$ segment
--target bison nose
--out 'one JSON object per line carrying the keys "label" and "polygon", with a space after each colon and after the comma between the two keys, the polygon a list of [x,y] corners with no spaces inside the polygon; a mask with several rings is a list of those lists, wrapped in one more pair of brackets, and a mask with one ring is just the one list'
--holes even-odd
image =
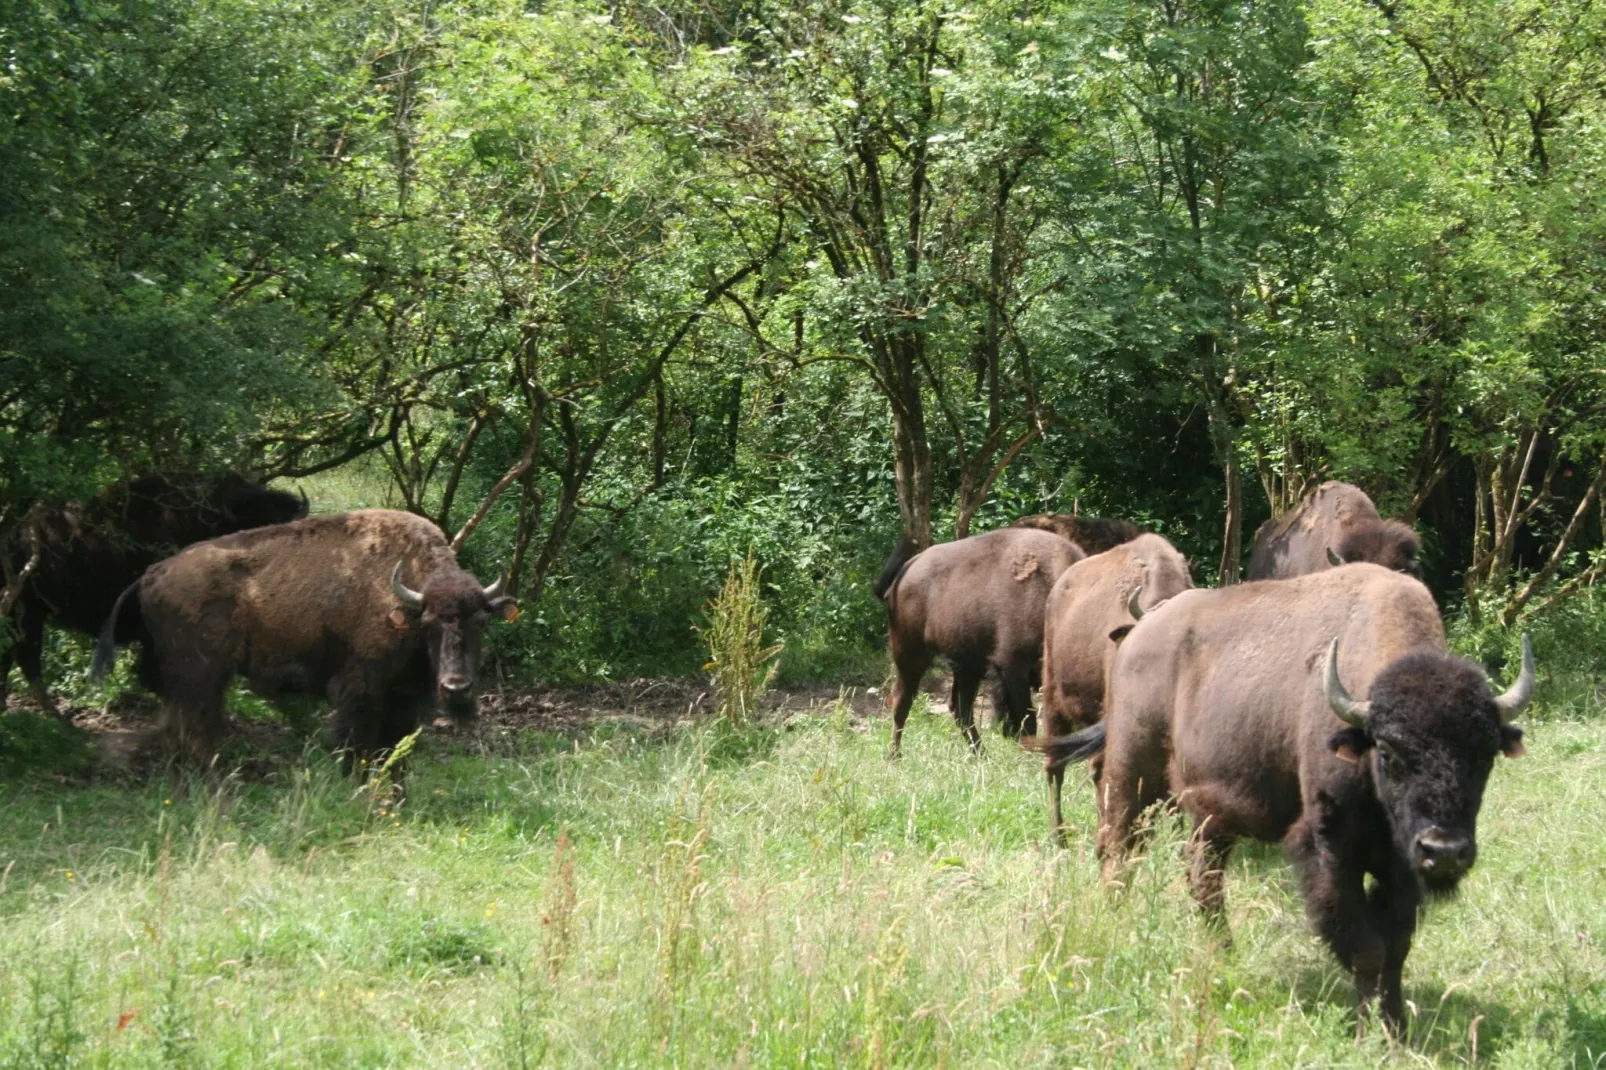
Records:
{"label": "bison nose", "polygon": [[456,676],[441,677],[439,682],[441,690],[449,697],[458,697],[466,695],[472,689],[473,683],[472,678]]}
{"label": "bison nose", "polygon": [[1476,858],[1476,847],[1471,837],[1459,832],[1435,826],[1421,833],[1416,841],[1417,866],[1424,874],[1437,878],[1453,878],[1469,870]]}

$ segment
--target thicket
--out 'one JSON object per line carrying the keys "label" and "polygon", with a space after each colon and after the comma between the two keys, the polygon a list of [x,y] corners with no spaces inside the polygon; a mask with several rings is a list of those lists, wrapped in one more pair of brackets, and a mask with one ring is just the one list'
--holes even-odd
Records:
{"label": "thicket", "polygon": [[[1194,558],[1198,580],[1231,582],[1255,527],[1325,478],[1351,479],[1423,531],[1435,592],[1491,648],[1520,617],[1578,620],[1603,569],[1606,222],[1602,12],[1586,2],[1470,7],[1431,0],[1220,2],[586,4],[489,1],[422,8],[373,0],[0,1],[0,540],[25,547],[32,508],[143,470],[231,465],[306,483],[317,507],[388,503],[436,518],[483,572],[505,558],[527,612],[493,639],[506,668],[552,678],[695,669],[705,606],[734,560],[754,554],[790,671],[838,671],[881,630],[868,582],[900,534],[938,541],[1044,509],[1118,515],[1154,524]],[[27,556],[7,554],[8,587]]]}

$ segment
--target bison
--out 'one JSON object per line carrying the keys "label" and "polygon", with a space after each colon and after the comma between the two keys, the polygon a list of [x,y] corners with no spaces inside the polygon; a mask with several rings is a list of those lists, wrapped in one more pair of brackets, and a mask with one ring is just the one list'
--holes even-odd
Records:
{"label": "bison", "polygon": [[1332,480],[1320,486],[1280,519],[1266,521],[1257,531],[1247,574],[1249,580],[1287,578],[1320,571],[1340,564],[1366,561],[1419,577],[1419,539],[1409,526],[1399,521],[1382,519],[1371,499],[1356,486]]}
{"label": "bison", "polygon": [[8,573],[15,576],[25,567],[37,539],[39,558],[13,609],[15,642],[0,654],[0,708],[4,703],[7,676],[15,660],[41,705],[54,709],[41,674],[44,626],[47,622],[95,637],[120,593],[150,565],[194,542],[260,526],[291,521],[307,515],[306,497],[265,488],[234,472],[207,475],[187,474],[148,475],[104,490],[86,502],[47,506],[35,511],[30,531],[17,532],[5,550]]}
{"label": "bison", "polygon": [[1299,867],[1311,923],[1355,981],[1362,1029],[1376,996],[1386,1025],[1398,1026],[1402,1010],[1401,974],[1424,894],[1450,894],[1476,860],[1476,818],[1496,754],[1522,755],[1522,731],[1510,720],[1530,700],[1535,680],[1531,648],[1524,636],[1522,669],[1510,690],[1496,696],[1481,668],[1446,654],[1444,632],[1432,596],[1418,581],[1373,564],[1357,564],[1287,580],[1181,593],[1145,616],[1119,645],[1111,666],[1104,721],[1078,733],[1039,743],[1050,767],[1102,753],[1097,848],[1110,878],[1134,839],[1135,822],[1147,806],[1173,798],[1193,820],[1191,889],[1208,917],[1224,918],[1223,867],[1235,839],[1281,842]]}
{"label": "bison", "polygon": [[1050,531],[1074,542],[1089,555],[1102,553],[1145,534],[1144,529],[1128,521],[1115,519],[1105,519],[1063,514],[1039,514],[1019,518],[1011,523],[1009,527],[1035,529]]}
{"label": "bison", "polygon": [[1085,556],[1081,548],[1060,536],[1039,530],[1008,528],[931,547],[911,557],[906,542],[891,556],[874,592],[888,605],[889,643],[898,678],[891,698],[894,725],[889,757],[899,754],[904,726],[922,677],[936,656],[943,655],[953,666],[952,713],[976,754],[982,747],[973,714],[974,697],[989,668],[997,672],[1004,731],[1012,735],[1036,730],[1030,707],[1030,690],[1038,670],[1043,634],[1044,606],[1053,583],[1065,569]]}
{"label": "bison", "polygon": [[335,706],[337,733],[351,761],[392,747],[417,727],[419,710],[430,698],[461,722],[475,715],[475,680],[484,628],[493,616],[511,620],[518,611],[501,578],[487,587],[458,565],[445,535],[427,519],[397,510],[362,510],[262,528],[200,543],[152,567],[120,597],[96,648],[95,673],[104,673],[117,643],[138,638],[146,648],[142,677],[163,699],[163,725],[191,752],[204,757],[214,752],[221,732],[224,690],[236,673],[266,698],[296,694],[324,696]]}
{"label": "bison", "polygon": [[[1071,565],[1058,578],[1047,599],[1044,624],[1039,727],[1043,737],[1062,736],[1099,720],[1103,707],[1107,664],[1116,647],[1111,635],[1150,608],[1193,586],[1186,559],[1163,536],[1144,534],[1131,541]],[[1063,767],[1048,770],[1053,832],[1062,844],[1064,835],[1061,808]]]}

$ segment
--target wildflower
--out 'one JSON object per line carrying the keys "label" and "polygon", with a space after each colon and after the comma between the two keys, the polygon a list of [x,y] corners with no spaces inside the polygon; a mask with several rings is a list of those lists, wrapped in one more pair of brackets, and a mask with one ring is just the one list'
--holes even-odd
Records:
{"label": "wildflower", "polygon": [[75,876],[74,871],[68,870],[65,873],[65,877],[68,882],[71,882],[75,880]]}

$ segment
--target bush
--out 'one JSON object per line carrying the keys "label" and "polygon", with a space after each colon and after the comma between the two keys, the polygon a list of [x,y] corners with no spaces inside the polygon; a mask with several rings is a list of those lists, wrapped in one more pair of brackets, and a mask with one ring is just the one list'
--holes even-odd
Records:
{"label": "bush", "polygon": [[758,566],[750,550],[742,564],[731,562],[724,586],[709,607],[709,622],[702,632],[709,647],[709,661],[704,667],[712,672],[717,709],[723,719],[733,725],[745,724],[755,711],[764,692],[773,681],[778,670],[776,659],[785,644],[764,647],[764,630],[769,611],[761,598]]}

